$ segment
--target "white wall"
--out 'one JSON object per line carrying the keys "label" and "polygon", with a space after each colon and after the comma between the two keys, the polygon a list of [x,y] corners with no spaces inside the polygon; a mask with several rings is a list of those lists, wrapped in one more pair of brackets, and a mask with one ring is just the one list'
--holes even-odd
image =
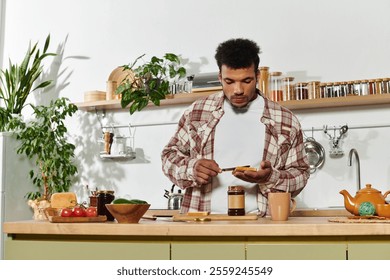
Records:
{"label": "white wall", "polygon": [[[37,103],[46,103],[50,97],[65,96],[76,102],[83,101],[83,92],[96,89],[105,90],[105,83],[111,71],[119,65],[126,64],[141,54],[160,55],[168,51],[180,54],[187,63],[188,74],[217,71],[213,56],[216,47],[220,42],[233,37],[246,37],[257,41],[262,49],[261,64],[270,66],[272,70],[295,76],[298,81],[312,80],[331,81],[353,80],[365,78],[390,77],[388,47],[390,43],[390,18],[388,14],[390,2],[386,0],[365,1],[361,0],[328,1],[288,0],[267,1],[263,0],[217,0],[213,1],[197,0],[182,1],[176,0],[113,1],[105,0],[64,1],[52,0],[6,0],[3,58],[5,63],[9,57],[14,61],[20,61],[30,40],[43,42],[47,34],[51,34],[52,39],[51,50],[62,53],[53,61],[47,61],[45,75],[56,80],[56,86],[46,93],[47,97],[35,99]],[[160,152],[176,128],[173,124],[153,127],[137,127],[135,136],[137,152],[137,159],[127,162],[102,162],[97,155],[99,148],[97,141],[101,134],[96,114],[81,112],[69,122],[70,130],[78,149],[78,154],[80,177],[75,189],[85,183],[98,188],[111,187],[116,190],[118,196],[128,194],[134,197],[148,199],[155,208],[166,208],[166,201],[162,193],[172,185],[161,172]],[[374,129],[351,129],[343,142],[343,148],[347,153],[351,147],[357,148],[361,157],[362,183],[371,183],[380,190],[390,189],[389,166],[387,143],[390,135],[388,128]],[[345,156],[339,159],[326,158],[325,165],[313,175],[308,185],[298,199],[300,206],[319,207],[342,205],[342,197],[338,193],[343,187],[355,192],[355,169],[347,166],[347,160]],[[380,123],[390,123],[388,105],[354,108],[349,111],[338,109],[309,110],[297,112],[304,128],[347,125],[355,126]],[[149,109],[133,116],[124,111],[108,112],[104,123],[122,124],[173,121],[177,120],[185,106],[173,106]],[[315,132],[314,137],[329,150],[327,137],[321,132]]]}

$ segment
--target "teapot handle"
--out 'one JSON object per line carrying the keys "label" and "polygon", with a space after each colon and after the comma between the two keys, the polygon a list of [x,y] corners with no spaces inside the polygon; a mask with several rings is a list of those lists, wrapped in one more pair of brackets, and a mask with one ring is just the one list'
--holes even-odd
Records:
{"label": "teapot handle", "polygon": [[390,194],[390,190],[388,191],[386,191],[383,196],[384,196],[384,198],[388,197],[386,196]]}

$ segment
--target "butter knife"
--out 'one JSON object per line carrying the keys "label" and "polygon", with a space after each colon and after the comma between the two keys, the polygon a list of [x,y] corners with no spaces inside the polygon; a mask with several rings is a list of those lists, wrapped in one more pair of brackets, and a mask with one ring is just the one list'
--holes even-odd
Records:
{"label": "butter knife", "polygon": [[[222,172],[227,171],[231,171],[235,170],[238,166],[234,167],[226,168],[222,168],[221,170]],[[242,167],[250,167],[250,165],[245,165],[243,166],[239,166]]]}

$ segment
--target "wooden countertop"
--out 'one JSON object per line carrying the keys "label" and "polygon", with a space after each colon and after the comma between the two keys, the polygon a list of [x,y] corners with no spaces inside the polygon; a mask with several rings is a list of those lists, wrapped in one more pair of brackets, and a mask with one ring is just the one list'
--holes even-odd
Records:
{"label": "wooden countertop", "polygon": [[344,223],[330,222],[328,217],[290,217],[288,221],[282,222],[271,221],[269,217],[265,217],[254,221],[239,221],[183,222],[174,222],[169,218],[162,218],[155,221],[143,219],[137,224],[119,224],[115,222],[95,223],[52,223],[44,221],[30,221],[8,222],[4,223],[4,232],[8,234],[74,235],[133,236],[248,236],[353,236],[376,235],[390,235],[390,223]]}

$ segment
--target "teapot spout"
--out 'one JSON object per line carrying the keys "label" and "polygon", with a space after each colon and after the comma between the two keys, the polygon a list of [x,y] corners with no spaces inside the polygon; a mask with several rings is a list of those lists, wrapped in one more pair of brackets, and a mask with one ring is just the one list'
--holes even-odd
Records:
{"label": "teapot spout", "polygon": [[347,211],[351,213],[352,214],[356,214],[354,213],[355,207],[355,198],[352,197],[347,190],[342,190],[339,192],[344,198],[344,205]]}

